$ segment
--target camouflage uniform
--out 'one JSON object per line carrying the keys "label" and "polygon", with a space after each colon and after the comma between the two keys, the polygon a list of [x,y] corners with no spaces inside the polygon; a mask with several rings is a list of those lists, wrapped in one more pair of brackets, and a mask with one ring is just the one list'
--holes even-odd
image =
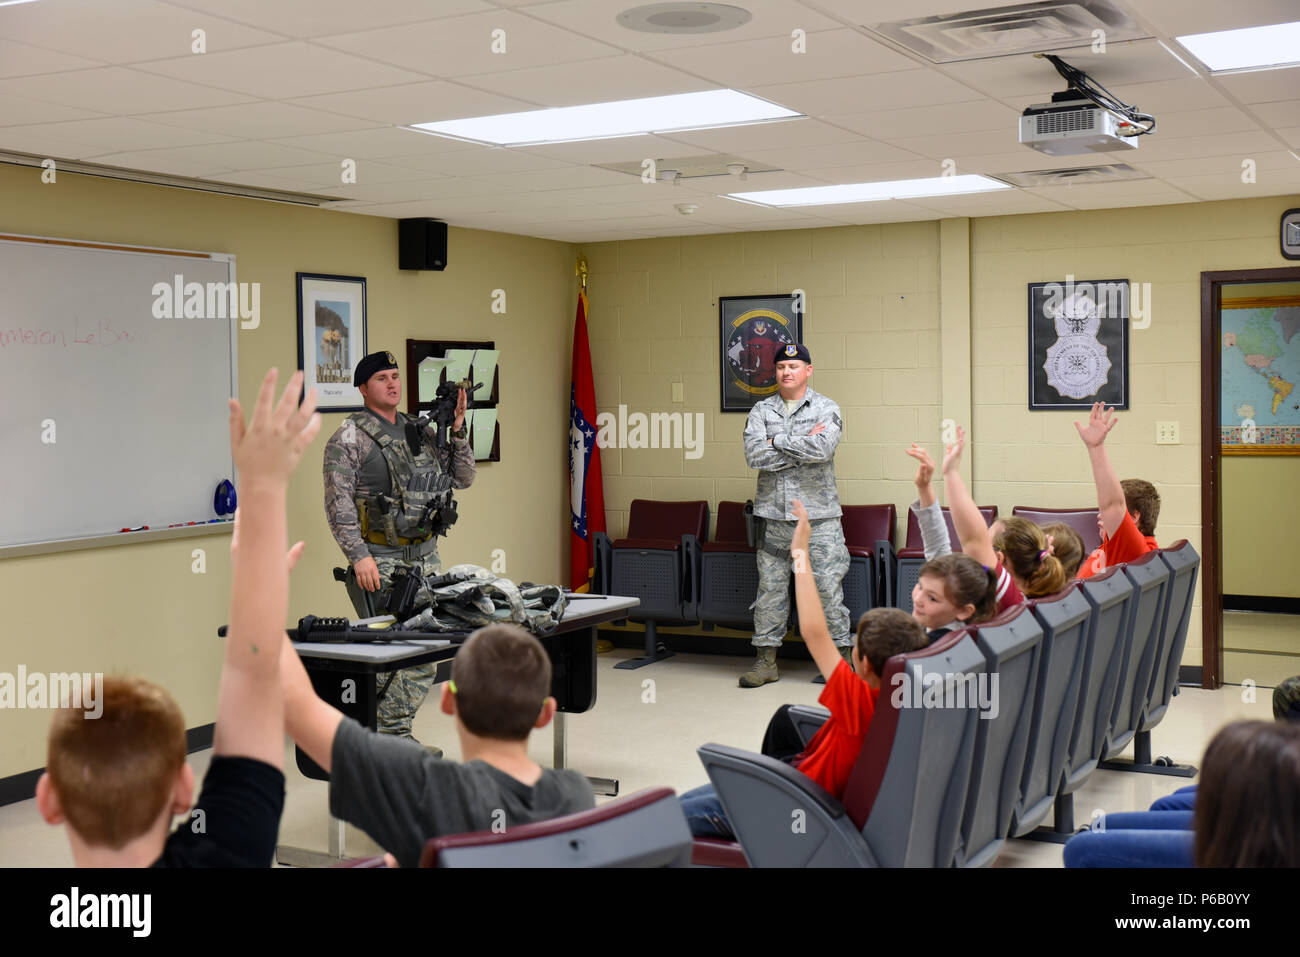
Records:
{"label": "camouflage uniform", "polygon": [[[840,520],[841,512],[835,481],[833,458],[843,427],[837,403],[807,387],[804,396],[788,415],[779,392],[755,404],[749,415],[744,436],[747,464],[760,470],[753,514],[763,519],[758,554],[759,590],[754,606],[754,646],[778,648],[786,632],[790,606],[789,585],[791,566],[790,546],[796,522],[790,503],[798,498],[807,510],[812,528],[809,549],[811,570],[821,599],[830,635],[841,649],[852,644],[850,616],[843,599],[842,582],[850,563]],[[812,436],[809,431],[820,422],[826,429]]]}
{"label": "camouflage uniform", "polygon": [[[363,593],[359,587],[348,589],[359,618],[371,614],[365,603],[367,596],[375,609],[385,608],[395,569],[403,565],[425,576],[438,575],[440,568],[436,536],[405,546],[394,547],[368,540],[363,534],[356,499],[371,500],[377,495],[394,495],[389,465],[375,440],[357,422],[371,416],[385,433],[404,442],[407,417],[399,411],[394,425],[368,410],[350,415],[326,444],[324,455],[325,508],[330,529],[351,566],[368,556],[374,557],[381,580],[379,592]],[[410,737],[412,719],[433,683],[437,666],[431,664],[397,672],[378,706],[378,731]],[[435,456],[440,470],[450,473],[450,487],[459,489],[469,487],[476,476],[476,467],[469,441],[453,438],[448,449],[438,450],[433,446],[434,429],[425,430],[426,450]],[[382,688],[388,679],[388,674],[377,675],[377,688]]]}

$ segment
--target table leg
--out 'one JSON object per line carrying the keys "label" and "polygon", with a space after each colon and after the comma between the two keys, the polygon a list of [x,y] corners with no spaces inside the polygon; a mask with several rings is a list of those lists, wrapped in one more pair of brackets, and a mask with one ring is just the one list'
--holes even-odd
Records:
{"label": "table leg", "polygon": [[[562,769],[566,767],[567,757],[567,735],[566,714],[557,711],[553,720],[553,768]],[[587,779],[591,785],[594,792],[603,796],[617,796],[619,792],[619,783],[617,779],[601,778],[588,776]]]}

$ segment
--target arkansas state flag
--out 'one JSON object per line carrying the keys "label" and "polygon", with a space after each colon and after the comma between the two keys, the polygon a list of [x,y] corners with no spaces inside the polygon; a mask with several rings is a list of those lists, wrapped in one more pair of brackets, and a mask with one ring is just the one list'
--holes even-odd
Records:
{"label": "arkansas state flag", "polygon": [[574,330],[571,381],[570,433],[571,523],[570,585],[576,591],[588,589],[594,565],[594,534],[606,531],[602,475],[599,449],[596,443],[596,405],[586,320],[587,304],[585,293],[580,291]]}

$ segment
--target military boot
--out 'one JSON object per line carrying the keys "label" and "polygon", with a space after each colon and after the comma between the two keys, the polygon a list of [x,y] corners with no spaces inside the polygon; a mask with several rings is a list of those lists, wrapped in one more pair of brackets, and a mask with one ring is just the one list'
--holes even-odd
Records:
{"label": "military boot", "polygon": [[756,661],[751,670],[739,677],[739,686],[743,688],[751,688],[758,687],[764,684],[777,681],[779,677],[776,661],[776,647],[759,647],[757,651]]}

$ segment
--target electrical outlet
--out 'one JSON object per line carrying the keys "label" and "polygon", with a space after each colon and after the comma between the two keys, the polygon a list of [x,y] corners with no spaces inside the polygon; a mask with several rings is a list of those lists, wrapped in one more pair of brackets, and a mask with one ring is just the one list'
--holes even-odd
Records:
{"label": "electrical outlet", "polygon": [[677,403],[681,403],[684,401],[683,392],[683,383],[679,382],[674,382],[671,384],[672,390],[672,402]]}
{"label": "electrical outlet", "polygon": [[1175,421],[1159,421],[1156,423],[1157,429],[1157,444],[1166,445],[1174,445],[1181,444],[1179,429],[1179,422]]}

